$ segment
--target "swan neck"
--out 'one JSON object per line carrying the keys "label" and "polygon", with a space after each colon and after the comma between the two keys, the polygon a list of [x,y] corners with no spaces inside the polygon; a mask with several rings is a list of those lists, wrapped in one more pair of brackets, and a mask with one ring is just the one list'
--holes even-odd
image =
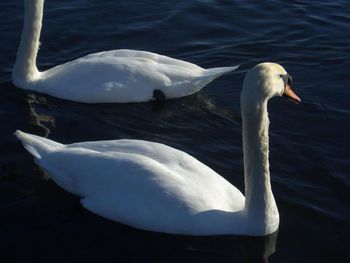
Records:
{"label": "swan neck", "polygon": [[245,188],[245,194],[246,198],[245,207],[245,212],[254,222],[257,226],[264,229],[264,231],[271,231],[265,228],[272,225],[272,223],[278,226],[278,211],[271,188],[269,165],[269,121],[267,107],[267,100],[256,100],[245,100],[241,101],[242,109],[243,139],[244,166]]}
{"label": "swan neck", "polygon": [[24,0],[24,21],[22,34],[15,64],[13,72],[13,79],[16,86],[20,86],[22,88],[26,88],[25,86],[29,83],[36,80],[38,78],[39,72],[36,66],[36,62],[39,45],[39,41],[42,24],[43,10],[44,0]]}

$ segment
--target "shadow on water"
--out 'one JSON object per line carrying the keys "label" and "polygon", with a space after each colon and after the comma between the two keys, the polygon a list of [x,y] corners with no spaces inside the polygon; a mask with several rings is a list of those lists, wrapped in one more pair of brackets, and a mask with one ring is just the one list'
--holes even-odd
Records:
{"label": "shadow on water", "polygon": [[52,139],[65,143],[89,140],[118,139],[120,138],[139,139],[168,143],[172,146],[180,145],[187,142],[191,145],[191,139],[195,138],[196,132],[203,132],[203,135],[210,137],[209,129],[218,130],[222,124],[216,121],[220,119],[228,129],[233,125],[240,130],[241,115],[229,109],[216,108],[215,103],[202,93],[198,93],[191,96],[175,100],[167,100],[166,103],[158,104],[153,102],[134,104],[88,104],[66,101],[31,92],[26,96],[25,117],[27,121],[27,131],[47,137],[50,133]]}
{"label": "shadow on water", "polygon": [[135,242],[135,240],[123,240],[123,244],[118,246],[120,253],[118,257],[134,261],[140,261],[147,259],[151,261],[182,262],[260,262],[269,262],[269,258],[275,251],[278,232],[271,235],[264,237],[219,236],[207,237],[191,237],[160,234],[147,232],[142,231],[142,237]]}
{"label": "shadow on water", "polygon": [[6,216],[1,220],[8,226],[3,229],[0,244],[2,251],[2,257],[16,261],[35,262],[90,262],[255,262],[269,262],[269,257],[275,253],[278,232],[265,237],[219,236],[202,237],[171,235],[151,232],[136,229],[104,219],[84,209],[80,206],[78,198],[60,189],[51,181],[44,181],[39,179],[40,171],[34,171],[37,175],[32,180],[32,190],[16,202],[1,208]]}

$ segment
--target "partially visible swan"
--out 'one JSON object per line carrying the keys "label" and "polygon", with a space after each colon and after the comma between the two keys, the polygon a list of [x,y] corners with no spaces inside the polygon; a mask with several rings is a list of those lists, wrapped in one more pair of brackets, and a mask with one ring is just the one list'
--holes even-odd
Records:
{"label": "partially visible swan", "polygon": [[193,157],[181,151],[159,143],[139,140],[120,140],[84,142],[65,145],[40,137],[18,131],[14,134],[22,141],[25,148],[34,156],[36,163],[46,171],[58,185],[68,191],[81,197],[81,204],[87,209],[99,215],[137,228],[160,232],[191,235],[216,235],[229,234],[252,235],[267,235],[277,230],[279,223],[279,215],[270,184],[269,159],[269,141],[268,132],[269,122],[266,102],[272,97],[285,95],[294,100],[300,102],[299,97],[293,93],[290,87],[291,78],[280,64],[264,63],[256,66],[249,71],[244,81],[241,97],[241,107],[243,122],[243,141],[245,188],[246,198],[241,192],[213,170]]}
{"label": "partially visible swan", "polygon": [[238,66],[204,69],[194,64],[149,52],[123,49],[90,54],[80,58],[41,72],[37,69],[36,61],[42,22],[44,0],[25,0],[25,11],[23,31],[12,76],[13,84],[19,88],[32,90],[60,98],[79,102],[92,103],[114,103],[143,102],[148,101],[158,96],[162,98],[177,98],[193,94],[218,77],[225,73],[235,70]]}

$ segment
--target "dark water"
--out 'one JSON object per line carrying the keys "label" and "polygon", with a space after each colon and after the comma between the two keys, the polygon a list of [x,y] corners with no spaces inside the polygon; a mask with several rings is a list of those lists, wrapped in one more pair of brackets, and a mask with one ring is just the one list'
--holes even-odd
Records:
{"label": "dark water", "polygon": [[[39,69],[46,69],[92,52],[122,48],[147,50],[194,62],[204,67],[224,66],[240,64],[239,70],[212,83],[199,93],[189,97],[168,102],[156,112],[150,103],[118,105],[89,105],[64,101],[39,94],[15,89],[11,82],[11,70],[14,62],[22,26],[23,1],[3,0],[0,4],[0,155],[0,257],[2,262],[224,262],[309,262],[350,262],[350,180],[349,176],[350,126],[350,12],[350,1],[277,1],[179,0],[109,1],[79,0],[69,1],[47,0],[38,63]],[[207,164],[243,191],[243,174],[239,96],[243,78],[247,69],[262,61],[274,61],[282,64],[294,78],[294,88],[304,102],[298,106],[278,98],[270,101],[270,153],[272,185],[282,220],[277,234],[264,238],[238,237],[188,237],[158,234],[134,229],[99,217],[80,208],[78,198],[60,189],[51,181],[47,180],[12,134],[17,129],[42,135],[64,143],[91,140],[127,138],[143,139],[161,142],[185,151]]]}

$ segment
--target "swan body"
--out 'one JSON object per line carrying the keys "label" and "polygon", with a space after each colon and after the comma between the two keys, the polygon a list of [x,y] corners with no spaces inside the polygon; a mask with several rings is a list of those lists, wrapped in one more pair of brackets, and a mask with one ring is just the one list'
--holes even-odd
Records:
{"label": "swan body", "polygon": [[167,99],[177,98],[193,94],[218,77],[225,73],[235,70],[238,66],[204,69],[194,64],[149,52],[123,49],[91,54],[41,72],[37,69],[36,60],[39,44],[43,11],[44,0],[25,0],[25,14],[23,31],[15,65],[13,70],[12,77],[14,85],[20,88],[32,90],[48,94],[55,97],[79,102],[92,103],[114,103],[143,102],[152,100],[154,89],[162,92]]}
{"label": "swan body", "polygon": [[[81,197],[81,204],[87,209],[106,218],[138,228],[160,232],[191,235],[219,235],[230,234],[253,235],[267,235],[277,230],[279,223],[279,213],[271,190],[268,159],[268,120],[266,104],[270,97],[284,94],[289,86],[287,74],[282,67],[276,64],[266,63],[257,66],[250,70],[244,82],[241,99],[243,123],[243,137],[246,197],[240,191],[209,167],[184,152],[159,143],[139,140],[120,140],[84,142],[65,145],[37,136],[17,131],[15,134],[25,147],[34,157],[37,164],[44,169],[57,184],[66,190]],[[292,97],[291,89],[288,95]],[[297,96],[293,92],[295,101]]]}

